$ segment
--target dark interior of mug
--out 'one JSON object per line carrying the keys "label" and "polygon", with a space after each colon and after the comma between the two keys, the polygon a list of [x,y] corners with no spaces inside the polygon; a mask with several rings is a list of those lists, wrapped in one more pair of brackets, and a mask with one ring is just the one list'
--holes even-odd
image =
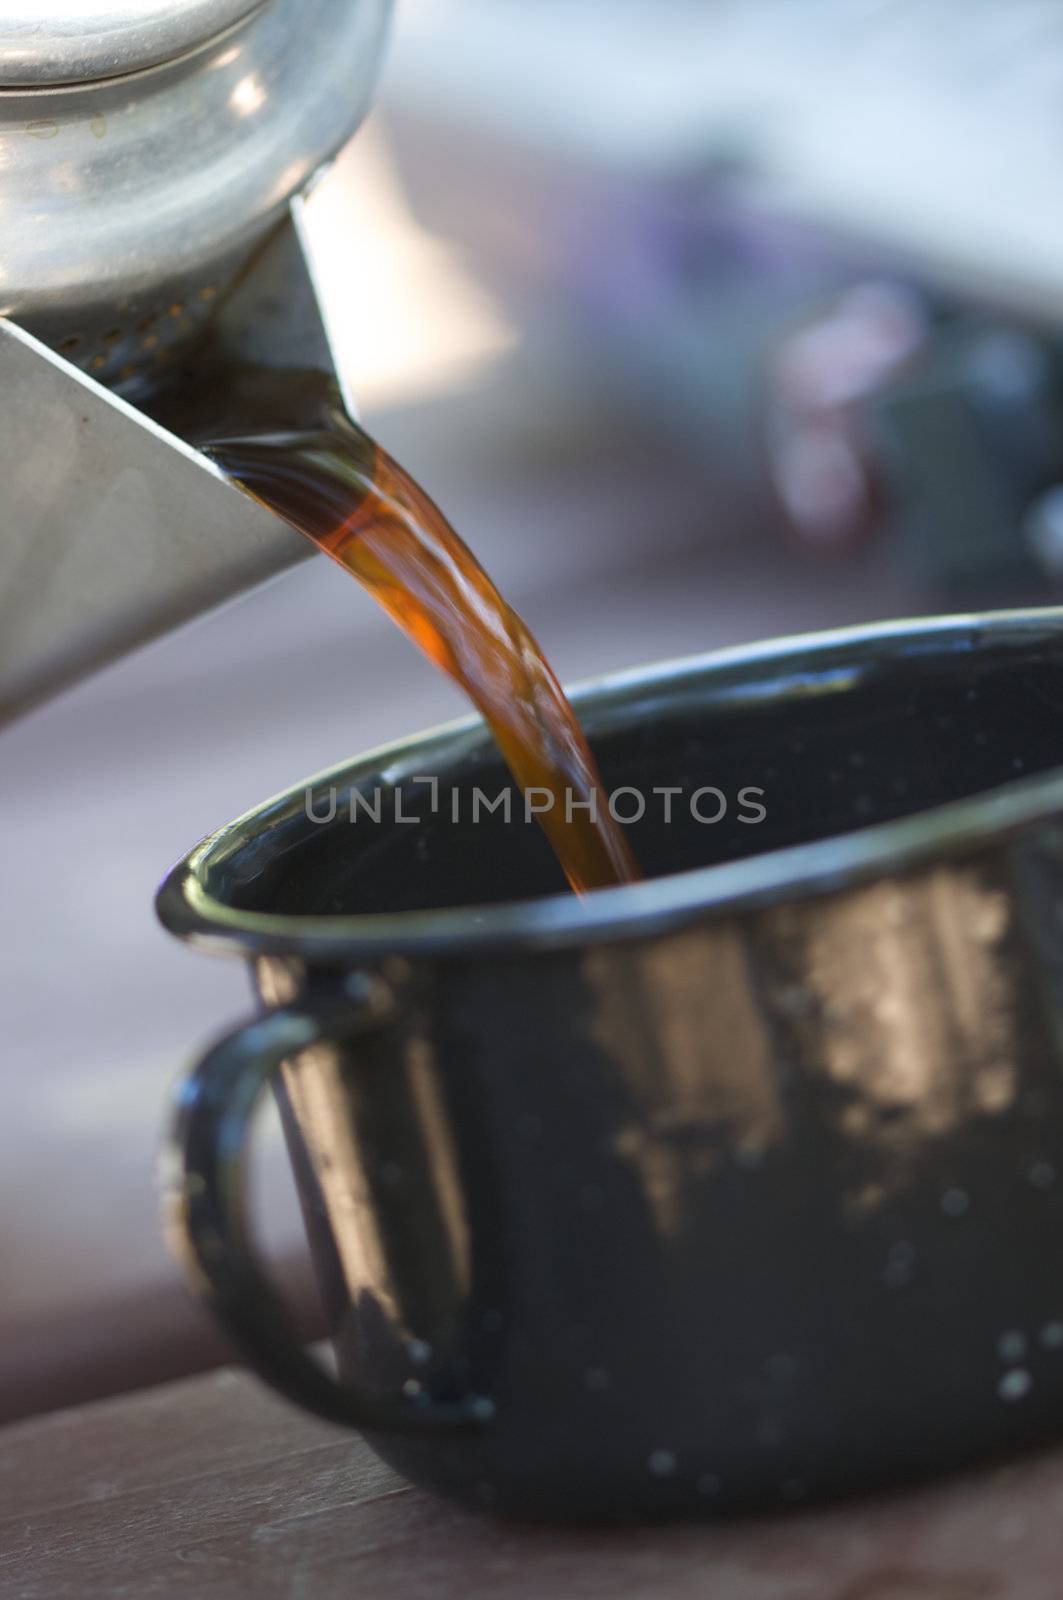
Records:
{"label": "dark interior of mug", "polygon": [[[816,648],[673,675],[583,697],[579,707],[618,810],[624,818],[646,809],[628,831],[646,877],[664,875],[830,837],[981,793],[1063,765],[1063,635],[1046,627],[984,636],[971,627],[913,633],[899,640]],[[465,734],[416,765],[405,755],[398,817],[393,785],[379,767],[359,763],[315,792],[310,810],[320,819],[337,800],[332,821],[313,821],[304,803],[264,815],[245,843],[209,864],[209,893],[237,909],[307,915],[358,914],[496,903],[545,895],[564,889],[564,880],[535,820],[526,821],[521,796],[512,790],[509,822],[501,805],[472,817],[475,788],[493,803],[511,784],[490,740]],[[379,811],[379,822],[348,797],[353,783]],[[434,810],[430,785],[413,778],[439,780]]]}

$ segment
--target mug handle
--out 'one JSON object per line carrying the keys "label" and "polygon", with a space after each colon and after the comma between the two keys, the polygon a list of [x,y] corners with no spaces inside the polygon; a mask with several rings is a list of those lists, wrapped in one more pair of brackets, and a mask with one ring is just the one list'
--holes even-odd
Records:
{"label": "mug handle", "polygon": [[312,1045],[361,1038],[380,1025],[373,1017],[351,1012],[349,1000],[344,1007],[296,1006],[276,1008],[234,1030],[209,1050],[178,1089],[176,1116],[164,1159],[163,1203],[168,1235],[196,1289],[202,1294],[248,1363],[282,1395],[323,1418],[358,1428],[416,1433],[464,1431],[481,1427],[495,1416],[495,1405],[489,1398],[473,1395],[441,1402],[422,1392],[385,1398],[334,1378],[301,1345],[286,1308],[260,1265],[248,1228],[243,1158],[252,1115],[262,1090],[283,1060]]}

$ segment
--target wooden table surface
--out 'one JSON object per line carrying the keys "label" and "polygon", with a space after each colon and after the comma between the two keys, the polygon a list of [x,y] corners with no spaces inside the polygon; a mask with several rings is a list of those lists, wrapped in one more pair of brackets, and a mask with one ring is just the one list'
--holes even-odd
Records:
{"label": "wooden table surface", "polygon": [[186,1600],[353,1600],[755,1600],[1059,1600],[1063,1592],[1063,1451],[1042,1455],[925,1489],[771,1519],[626,1530],[554,1530],[503,1524],[468,1514],[404,1485],[359,1439],[296,1413],[242,1373],[227,1369],[0,1429],[0,1595],[5,1600]]}

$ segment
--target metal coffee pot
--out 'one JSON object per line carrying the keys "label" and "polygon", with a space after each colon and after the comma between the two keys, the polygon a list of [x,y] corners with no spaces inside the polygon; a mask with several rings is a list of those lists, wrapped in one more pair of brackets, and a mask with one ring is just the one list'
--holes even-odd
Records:
{"label": "metal coffee pot", "polygon": [[189,444],[150,418],[151,398],[164,383],[183,385],[182,412],[195,419],[201,351],[257,363],[335,369],[308,267],[301,222],[302,196],[366,113],[381,54],[391,0],[0,0],[0,484],[0,723],[149,638],[299,559],[309,547],[290,529],[236,490]]}

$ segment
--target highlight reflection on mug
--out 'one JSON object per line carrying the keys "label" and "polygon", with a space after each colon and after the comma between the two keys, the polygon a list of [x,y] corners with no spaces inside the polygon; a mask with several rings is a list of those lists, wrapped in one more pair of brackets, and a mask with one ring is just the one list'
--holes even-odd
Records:
{"label": "highlight reflection on mug", "polygon": [[[498,817],[505,823],[529,822],[563,806],[566,820],[571,822],[578,812],[597,822],[599,797],[594,791],[586,798],[568,788],[559,794],[545,787],[529,786],[521,795],[509,786],[490,794],[476,785],[469,790],[453,788],[441,795],[437,776],[407,778],[401,786],[378,786],[368,791],[352,786],[344,791],[333,786],[323,790],[305,789],[304,812],[310,822],[324,826],[340,820],[416,824],[431,816],[446,814],[454,824]],[[690,791],[679,785],[665,785],[647,791],[633,786],[620,786],[604,797],[610,817],[622,826],[637,823],[649,814],[669,825],[681,816],[710,827],[729,817],[743,825],[757,825],[767,818],[763,787],[744,786],[732,797],[719,787],[706,784]],[[415,796],[410,793],[413,784],[428,792]]]}

